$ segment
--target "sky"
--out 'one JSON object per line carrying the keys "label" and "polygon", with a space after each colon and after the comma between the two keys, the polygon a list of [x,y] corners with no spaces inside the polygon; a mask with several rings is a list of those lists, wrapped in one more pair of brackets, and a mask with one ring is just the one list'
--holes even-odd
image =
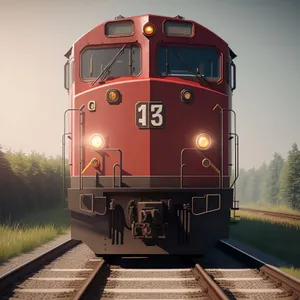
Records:
{"label": "sky", "polygon": [[127,17],[146,13],[170,16],[180,15],[204,25],[225,40],[238,56],[235,61],[237,68],[237,87],[233,96],[233,107],[237,114],[237,130],[240,137],[240,166],[244,168],[259,167],[264,161],[268,163],[274,152],[279,152],[285,157],[293,142],[300,146],[300,98],[297,92],[300,86],[300,0],[154,0],[148,1],[130,0],[0,0],[0,89],[1,93],[0,126],[0,144],[16,150],[43,152],[47,155],[61,155],[61,136],[63,132],[63,114],[68,104],[68,98],[63,86],[63,67],[66,59],[64,55],[79,37],[94,27],[121,14]]}

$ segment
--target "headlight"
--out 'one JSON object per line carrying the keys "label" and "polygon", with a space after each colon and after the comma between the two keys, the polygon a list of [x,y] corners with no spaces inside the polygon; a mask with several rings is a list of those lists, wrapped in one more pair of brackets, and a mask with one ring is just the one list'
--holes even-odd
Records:
{"label": "headlight", "polygon": [[104,142],[105,142],[103,137],[99,134],[93,134],[90,138],[90,143],[95,150],[98,150],[103,148],[104,146]]}
{"label": "headlight", "polygon": [[204,133],[203,133],[199,135],[198,135],[196,139],[196,143],[197,147],[203,150],[207,150],[211,145],[211,139],[209,135]]}

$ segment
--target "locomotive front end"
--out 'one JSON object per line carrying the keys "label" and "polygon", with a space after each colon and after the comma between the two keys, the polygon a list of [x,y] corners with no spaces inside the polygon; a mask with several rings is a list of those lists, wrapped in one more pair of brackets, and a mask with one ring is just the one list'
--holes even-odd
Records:
{"label": "locomotive front end", "polygon": [[[132,18],[118,18],[100,25],[79,39],[74,45],[68,56],[72,77],[68,86],[70,98],[70,108],[67,112],[70,116],[70,168],[71,186],[68,190],[68,206],[71,212],[72,224],[72,238],[83,241],[97,254],[135,254],[198,254],[203,253],[221,239],[228,237],[230,212],[233,204],[233,189],[230,181],[233,151],[236,159],[236,147],[232,152],[230,139],[237,136],[231,125],[232,120],[231,95],[235,78],[234,55],[225,42],[207,29],[192,21],[186,21],[179,17],[174,18],[146,15]],[[69,134],[65,129],[64,137]]]}

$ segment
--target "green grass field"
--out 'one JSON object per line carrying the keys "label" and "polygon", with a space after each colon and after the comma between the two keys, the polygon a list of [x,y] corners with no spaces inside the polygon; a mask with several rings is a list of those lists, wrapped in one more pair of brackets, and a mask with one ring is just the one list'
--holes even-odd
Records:
{"label": "green grass field", "polygon": [[297,220],[286,220],[268,216],[255,215],[254,213],[240,211],[237,213],[241,216],[241,220],[236,224],[232,224],[230,236],[232,238],[249,245],[276,257],[284,261],[289,265],[286,266],[282,266],[282,270],[290,274],[295,277],[300,278],[300,222]]}
{"label": "green grass field", "polygon": [[68,211],[59,208],[28,215],[18,222],[13,222],[7,221],[0,225],[0,263],[2,263],[13,257],[31,250],[51,240],[61,234],[66,233],[69,228],[69,224],[70,220]]}

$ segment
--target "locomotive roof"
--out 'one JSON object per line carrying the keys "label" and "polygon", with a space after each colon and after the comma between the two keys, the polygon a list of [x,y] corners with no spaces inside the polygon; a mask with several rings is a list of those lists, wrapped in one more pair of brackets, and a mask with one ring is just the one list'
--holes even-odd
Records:
{"label": "locomotive roof", "polygon": [[[115,17],[114,20],[107,20],[103,22],[102,22],[93,28],[89,31],[85,33],[75,41],[73,45],[78,41],[86,34],[91,31],[95,28],[104,23],[114,21],[126,19],[134,19],[147,16],[164,18],[169,19],[179,20],[183,20],[189,22],[197,23],[200,26],[204,28],[212,34],[214,35],[224,42],[225,42],[223,39],[214,32],[209,29],[208,28],[193,20],[187,20],[183,17],[179,15],[178,15],[174,17],[158,15],[150,14],[144,14],[142,15],[126,17],[125,17],[121,15]],[[64,56],[67,58],[69,58],[72,52],[73,46],[67,51],[67,52]],[[238,56],[232,51],[233,50],[229,48],[230,55],[232,59],[236,58]]]}

